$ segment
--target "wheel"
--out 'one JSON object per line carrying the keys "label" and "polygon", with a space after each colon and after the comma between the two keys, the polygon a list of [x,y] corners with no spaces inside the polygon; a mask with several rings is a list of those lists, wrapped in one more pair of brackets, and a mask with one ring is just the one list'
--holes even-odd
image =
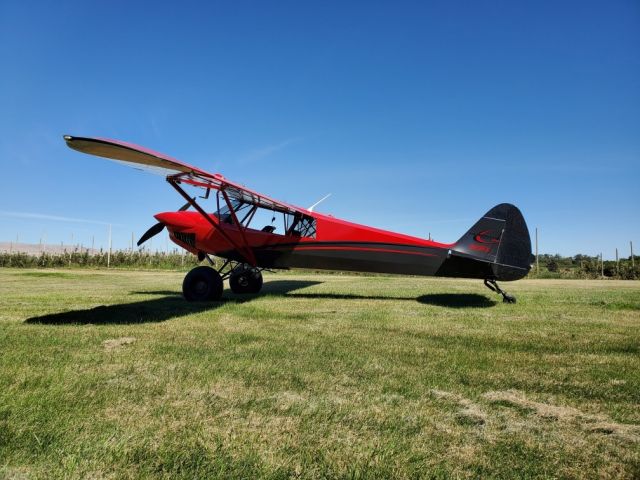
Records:
{"label": "wheel", "polygon": [[516,303],[516,298],[513,296],[506,294],[505,294],[503,298],[503,303],[507,303],[514,304]]}
{"label": "wheel", "polygon": [[185,277],[183,283],[183,295],[187,301],[215,301],[221,298],[223,290],[223,283],[220,274],[209,266],[200,266],[191,270]]}
{"label": "wheel", "polygon": [[257,293],[261,290],[263,284],[263,280],[261,272],[255,268],[243,266],[239,266],[232,272],[229,278],[230,289],[236,294]]}

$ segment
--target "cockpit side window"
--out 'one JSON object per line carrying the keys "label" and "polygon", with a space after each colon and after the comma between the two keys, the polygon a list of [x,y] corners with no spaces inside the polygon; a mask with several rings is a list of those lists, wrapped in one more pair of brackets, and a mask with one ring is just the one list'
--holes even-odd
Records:
{"label": "cockpit side window", "polygon": [[301,236],[305,237],[316,238],[316,219],[312,217],[305,217],[301,220],[299,229],[301,233]]}
{"label": "cockpit side window", "polygon": [[294,218],[290,226],[287,230],[287,234],[294,236],[300,237],[315,238],[316,234],[316,222],[315,218],[309,216],[305,216],[299,213],[295,214]]}
{"label": "cockpit side window", "polygon": [[[274,211],[235,199],[230,199],[231,207],[237,219],[243,227],[256,229],[265,232],[280,235],[286,235],[297,237],[316,238],[316,222],[315,218],[298,213],[287,213]],[[228,205],[222,196],[218,193],[217,200],[218,209],[214,215],[218,217],[222,223],[233,224],[233,216]]]}

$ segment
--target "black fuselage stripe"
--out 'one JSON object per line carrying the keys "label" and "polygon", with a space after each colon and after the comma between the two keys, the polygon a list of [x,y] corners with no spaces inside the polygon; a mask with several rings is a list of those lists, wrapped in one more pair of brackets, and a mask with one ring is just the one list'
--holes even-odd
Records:
{"label": "black fuselage stripe", "polygon": [[315,247],[326,247],[330,246],[358,248],[356,247],[369,248],[392,249],[404,249],[408,251],[421,251],[428,250],[440,252],[444,250],[449,250],[449,248],[434,246],[426,246],[392,243],[370,242],[336,241],[315,241],[311,242],[294,242],[283,244],[274,244],[257,247],[251,247],[255,250],[259,250],[266,249],[270,250],[284,248],[289,248],[304,247],[308,249]]}

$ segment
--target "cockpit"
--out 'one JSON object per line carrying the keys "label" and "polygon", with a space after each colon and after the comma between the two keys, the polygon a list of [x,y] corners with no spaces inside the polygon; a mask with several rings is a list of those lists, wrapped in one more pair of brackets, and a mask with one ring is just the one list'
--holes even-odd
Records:
{"label": "cockpit", "polygon": [[221,195],[217,195],[218,210],[214,214],[223,223],[233,225],[236,221],[245,228],[281,235],[312,238],[316,237],[316,219],[296,211],[295,213],[273,210],[234,198],[229,201],[231,208]]}

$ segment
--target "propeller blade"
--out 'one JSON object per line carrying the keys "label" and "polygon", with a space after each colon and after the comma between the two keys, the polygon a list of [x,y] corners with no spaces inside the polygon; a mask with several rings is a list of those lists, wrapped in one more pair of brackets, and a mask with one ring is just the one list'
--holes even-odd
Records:
{"label": "propeller blade", "polygon": [[156,235],[161,232],[164,228],[165,227],[164,223],[161,223],[161,222],[154,225],[146,231],[138,241],[137,244],[139,246],[145,242],[152,237]]}

